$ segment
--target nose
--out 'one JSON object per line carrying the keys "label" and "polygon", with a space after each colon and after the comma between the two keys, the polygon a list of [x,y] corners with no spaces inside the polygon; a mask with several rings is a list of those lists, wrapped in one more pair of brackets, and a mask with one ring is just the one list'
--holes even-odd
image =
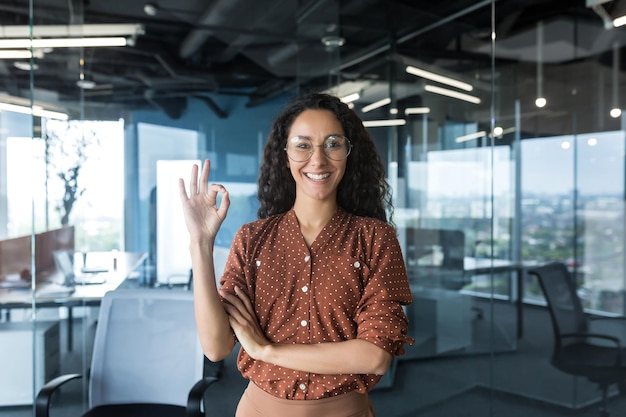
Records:
{"label": "nose", "polygon": [[321,165],[326,163],[327,161],[327,156],[324,151],[324,145],[314,145],[312,149],[312,154],[310,158],[310,162],[312,162],[317,165]]}

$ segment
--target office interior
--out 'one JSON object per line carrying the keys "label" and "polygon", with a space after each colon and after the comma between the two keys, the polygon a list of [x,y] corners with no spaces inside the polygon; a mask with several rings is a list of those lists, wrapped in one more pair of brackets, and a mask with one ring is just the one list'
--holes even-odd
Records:
{"label": "office interior", "polygon": [[[178,191],[178,178],[188,178],[192,163],[211,159],[211,179],[228,187],[232,206],[216,242],[216,269],[222,268],[237,227],[257,217],[256,180],[265,140],[274,117],[294,96],[311,91],[330,92],[352,105],[376,142],[393,191],[394,219],[415,301],[406,310],[414,343],[397,359],[371,395],[377,415],[389,417],[422,416],[598,416],[602,393],[595,382],[557,370],[551,363],[554,336],[546,301],[529,268],[551,262],[566,263],[586,312],[597,317],[624,317],[626,271],[624,213],[626,158],[623,108],[626,30],[617,19],[626,13],[624,0],[548,1],[501,0],[430,2],[371,0],[224,0],[94,1],[72,0],[5,0],[0,6],[0,364],[0,416],[34,416],[34,399],[43,384],[67,372],[89,375],[102,298],[107,292],[146,288],[155,291],[190,291],[190,262]],[[220,377],[205,393],[206,416],[232,416],[244,386],[233,356],[218,364],[205,362],[205,372],[219,372]],[[51,405],[51,415],[79,416],[90,406],[88,376],[69,383]],[[610,415],[626,414],[626,402],[616,387],[607,391]],[[63,253],[71,257],[70,273],[63,273],[58,256]]]}

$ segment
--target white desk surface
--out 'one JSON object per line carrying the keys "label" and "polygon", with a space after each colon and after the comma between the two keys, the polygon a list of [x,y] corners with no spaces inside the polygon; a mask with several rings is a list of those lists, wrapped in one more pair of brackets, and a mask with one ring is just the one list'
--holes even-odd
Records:
{"label": "white desk surface", "polygon": [[[106,274],[106,282],[102,284],[77,284],[73,286],[67,286],[59,284],[64,280],[60,272],[56,271],[48,277],[48,281],[37,284],[34,298],[31,288],[0,288],[0,307],[13,307],[30,305],[34,303],[49,303],[61,305],[74,302],[80,302],[99,301],[107,291],[114,290],[142,264],[148,256],[144,253],[124,252],[88,252],[86,267],[99,266],[106,266],[110,270]],[[116,261],[114,269],[114,257]]]}

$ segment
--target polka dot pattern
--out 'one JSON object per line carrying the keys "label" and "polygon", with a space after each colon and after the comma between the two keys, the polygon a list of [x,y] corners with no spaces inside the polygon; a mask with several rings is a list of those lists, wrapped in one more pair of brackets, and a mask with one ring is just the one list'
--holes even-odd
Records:
{"label": "polka dot pattern", "polygon": [[[395,356],[404,353],[403,344],[413,342],[407,335],[408,323],[402,307],[412,301],[404,263],[395,231],[390,225],[380,220],[352,215],[342,210],[337,212],[308,248],[300,231],[295,213],[292,209],[282,214],[243,225],[235,237],[221,283],[223,290],[232,291],[235,285],[246,289],[253,303],[261,326],[267,336],[273,343],[305,344],[344,341],[357,338],[369,341]],[[323,375],[292,370],[253,359],[242,349],[238,357],[238,366],[243,376],[252,380],[262,389],[279,398],[303,400],[330,397],[352,391],[369,392],[382,376],[345,374]]]}

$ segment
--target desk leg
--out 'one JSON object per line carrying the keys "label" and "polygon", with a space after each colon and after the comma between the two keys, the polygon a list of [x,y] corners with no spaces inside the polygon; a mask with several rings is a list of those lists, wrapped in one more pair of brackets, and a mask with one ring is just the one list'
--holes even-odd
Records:
{"label": "desk leg", "polygon": [[70,353],[73,349],[73,310],[72,306],[68,306],[67,309],[68,309],[67,326],[67,349]]}
{"label": "desk leg", "polygon": [[523,301],[524,287],[525,269],[521,267],[516,269],[517,280],[517,284],[516,282],[517,290],[516,304],[517,324],[517,336],[520,340],[523,336]]}

